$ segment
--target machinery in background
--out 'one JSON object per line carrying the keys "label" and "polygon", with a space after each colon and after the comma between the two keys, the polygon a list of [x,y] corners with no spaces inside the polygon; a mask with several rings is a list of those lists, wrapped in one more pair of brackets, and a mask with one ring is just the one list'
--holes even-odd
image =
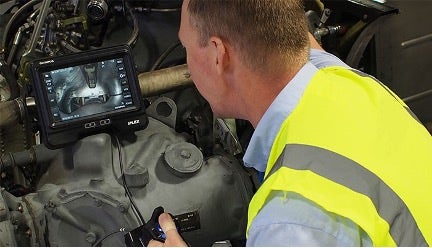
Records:
{"label": "machinery in background", "polygon": [[[159,205],[180,219],[185,240],[192,246],[244,245],[248,203],[254,191],[254,174],[243,167],[240,161],[241,145],[230,121],[215,119],[208,105],[192,86],[185,62],[185,52],[180,50],[175,31],[178,26],[180,1],[103,1],[33,0],[28,2],[8,1],[14,4],[2,18],[10,19],[5,26],[2,38],[2,80],[0,110],[0,146],[1,150],[0,169],[0,246],[126,246],[124,235],[148,221],[153,210]],[[151,35],[142,27],[152,22],[155,17],[163,20],[157,25],[168,25],[167,30]],[[164,43],[170,42],[168,49],[155,56],[160,45]],[[153,39],[159,39],[155,44],[147,45]]]}
{"label": "machinery in background", "polygon": [[[133,230],[150,219],[153,209],[159,206],[176,216],[182,216],[185,240],[192,246],[214,246],[244,245],[248,202],[258,186],[255,172],[244,168],[241,159],[253,131],[251,125],[240,120],[227,120],[215,118],[208,104],[194,88],[185,64],[185,53],[177,39],[181,0],[147,0],[143,1],[121,0],[38,0],[24,1],[2,1],[0,23],[4,23],[1,36],[0,121],[0,241],[0,246],[125,246],[124,234]],[[398,10],[370,0],[322,1],[307,0],[305,5],[311,31],[327,50],[337,55],[351,65],[367,72],[373,72],[372,48],[367,46],[382,18],[391,18]],[[137,114],[146,124],[126,132],[127,128],[103,129],[99,132],[83,132],[75,137],[71,134],[81,133],[66,125],[64,131],[71,133],[68,140],[45,138],[56,132],[46,127],[57,123],[49,121],[57,115],[64,120],[82,120],[82,116],[88,116],[92,104],[98,105],[98,113],[119,113],[104,108],[122,108],[128,104],[120,78],[113,88],[97,81],[104,76],[97,73],[101,65],[111,67],[111,57],[85,64],[81,55],[123,44],[130,47],[137,73],[135,103],[139,94],[142,98],[140,105],[143,111]],[[43,92],[41,86],[36,85],[30,69],[37,72],[39,67],[46,68],[41,70],[41,75],[49,75],[43,82],[47,88],[58,75],[81,81],[80,88],[59,84],[50,95]],[[77,62],[61,67],[42,66],[65,56]],[[97,114],[95,125],[110,125],[105,114]],[[46,111],[41,108],[40,96],[47,96]],[[81,123],[93,129],[91,118]],[[57,99],[59,106],[50,105],[50,99]],[[137,119],[130,119],[125,125],[135,124]],[[43,143],[52,145],[50,150]]]}
{"label": "machinery in background", "polygon": [[1,246],[125,246],[123,235],[149,220],[153,209],[160,205],[167,211],[175,215],[188,215],[187,231],[182,234],[186,241],[193,246],[210,246],[218,242],[237,245],[243,244],[247,207],[253,188],[249,177],[236,158],[223,152],[204,157],[202,151],[192,143],[190,135],[177,133],[173,128],[153,118],[149,118],[147,129],[122,137],[99,134],[82,139],[74,145],[60,149],[50,150],[41,145],[36,145],[29,150],[4,156],[1,162],[3,169],[17,168],[37,176],[38,180],[31,193],[25,193],[20,198],[3,189],[0,195],[0,210]]}

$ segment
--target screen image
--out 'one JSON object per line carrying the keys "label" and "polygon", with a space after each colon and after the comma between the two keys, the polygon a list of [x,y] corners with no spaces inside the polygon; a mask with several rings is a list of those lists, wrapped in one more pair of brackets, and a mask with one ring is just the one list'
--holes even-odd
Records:
{"label": "screen image", "polygon": [[98,62],[57,69],[42,73],[42,82],[46,90],[51,116],[52,123],[60,123],[84,117],[118,110],[134,106],[128,79],[123,60],[123,58],[117,58]]}

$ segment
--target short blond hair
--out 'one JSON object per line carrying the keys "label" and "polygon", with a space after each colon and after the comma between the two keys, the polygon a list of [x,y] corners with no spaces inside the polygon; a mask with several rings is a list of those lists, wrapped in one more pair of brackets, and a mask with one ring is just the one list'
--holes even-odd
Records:
{"label": "short blond hair", "polygon": [[245,64],[254,70],[265,71],[283,69],[290,65],[303,65],[308,60],[309,50],[309,45],[307,23],[302,0],[190,0],[189,5],[187,7],[190,14],[192,24],[200,34],[198,43],[202,46],[206,46],[208,41],[211,36],[218,36],[241,51],[241,56]]}

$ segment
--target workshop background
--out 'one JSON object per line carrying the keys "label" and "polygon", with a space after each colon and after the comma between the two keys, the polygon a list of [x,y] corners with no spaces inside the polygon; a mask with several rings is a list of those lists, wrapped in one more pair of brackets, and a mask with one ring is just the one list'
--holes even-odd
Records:
{"label": "workshop background", "polygon": [[[181,0],[0,0],[0,246],[126,246],[125,237],[151,219],[152,211],[158,206],[186,221],[184,237],[191,246],[244,246],[246,219],[248,202],[259,185],[255,171],[245,169],[242,164],[242,157],[253,131],[251,125],[241,120],[223,120],[214,117],[209,106],[193,86],[185,65],[185,52],[178,40]],[[399,95],[432,133],[432,6],[432,0],[305,0],[305,12],[309,21],[310,30],[326,50],[336,55],[353,67],[373,75]],[[83,52],[121,44],[130,44],[149,122],[147,127],[133,134],[114,135],[103,133],[87,137],[63,148],[49,149],[40,142],[40,130],[29,66],[33,60]]]}

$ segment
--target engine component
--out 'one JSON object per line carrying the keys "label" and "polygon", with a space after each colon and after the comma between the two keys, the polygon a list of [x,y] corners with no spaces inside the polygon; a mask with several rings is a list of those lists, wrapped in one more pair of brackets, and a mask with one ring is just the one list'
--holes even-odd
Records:
{"label": "engine component", "polygon": [[14,219],[12,217],[11,211],[9,211],[8,205],[5,200],[7,196],[11,195],[6,191],[4,189],[0,189],[0,230],[2,230],[1,234],[2,233],[0,241],[0,246],[4,247],[9,246],[17,246],[17,245],[14,233],[14,227],[12,223],[16,223]]}
{"label": "engine component", "polygon": [[96,21],[100,21],[107,17],[108,13],[108,4],[103,0],[90,0],[87,5],[87,14],[91,20]]}
{"label": "engine component", "polygon": [[[204,159],[197,147],[187,141],[191,138],[187,135],[178,133],[161,122],[151,118],[146,129],[122,138],[119,147],[108,134],[100,134],[83,139],[75,145],[63,148],[50,157],[49,165],[38,183],[38,191],[17,199],[8,193],[7,200],[0,201],[3,209],[1,222],[3,226],[9,226],[8,231],[0,233],[1,240],[6,240],[9,244],[14,245],[13,240],[17,239],[18,244],[25,244],[29,246],[92,246],[106,236],[123,228],[127,231],[139,226],[139,222],[133,211],[132,204],[124,194],[121,177],[122,173],[128,173],[126,181],[133,196],[133,200],[145,219],[149,219],[153,209],[160,205],[173,214],[178,214],[196,211],[200,217],[200,229],[184,233],[184,237],[189,244],[196,246],[211,246],[215,241],[227,240],[240,241],[244,239],[248,203],[252,194],[252,185],[246,173],[236,159],[227,155],[215,155]],[[101,242],[103,246],[124,246],[123,232],[118,232]],[[11,221],[9,212],[16,208],[18,203],[26,208],[20,214],[22,222]],[[175,160],[182,161],[187,168],[194,167],[194,174],[171,169],[172,164],[180,165]],[[124,164],[124,171],[117,165]]]}
{"label": "engine component", "polygon": [[[0,90],[0,150],[4,155],[0,160],[0,190],[0,246],[125,246],[124,234],[146,223],[155,207],[162,206],[175,216],[193,212],[193,225],[182,235],[191,246],[244,245],[247,210],[248,203],[258,184],[254,171],[244,169],[240,161],[253,129],[250,125],[234,120],[215,119],[209,106],[192,86],[192,81],[185,62],[185,51],[171,58],[180,48],[177,38],[177,27],[155,23],[163,16],[170,22],[179,21],[181,0],[170,1],[56,0],[32,0],[24,4],[16,0],[18,11],[0,17],[0,27],[3,19],[7,21],[2,39]],[[140,73],[138,79],[149,122],[145,129],[119,135],[103,133],[87,137],[61,149],[51,150],[39,144],[37,114],[35,110],[34,85],[28,73],[30,63],[36,60],[114,45],[125,43],[132,47]],[[356,54],[348,49],[371,22],[383,16],[398,11],[369,0],[337,1],[333,0],[319,1],[311,0],[319,9],[307,14],[310,24],[310,30],[326,49],[346,59],[350,53],[357,60],[364,51],[364,47],[357,46]],[[113,97],[102,82],[96,67],[82,65],[82,90],[68,89],[70,94],[57,93],[67,96],[62,102],[65,112],[71,113],[95,102],[104,103]],[[23,135],[8,138],[17,127]],[[160,31],[163,40],[152,36]]]}
{"label": "engine component", "polygon": [[201,152],[197,147],[192,144],[185,142],[181,142],[183,143],[178,143],[168,146],[166,151],[164,155],[164,159],[170,170],[173,174],[182,177],[186,177],[192,175],[198,171],[202,167],[203,161],[203,156]]}
{"label": "engine component", "polygon": [[193,81],[191,80],[189,71],[186,64],[184,64],[149,72],[142,73],[138,75],[138,79],[140,83],[141,92],[144,97],[152,96],[157,95],[171,91],[181,89],[192,85]]}

